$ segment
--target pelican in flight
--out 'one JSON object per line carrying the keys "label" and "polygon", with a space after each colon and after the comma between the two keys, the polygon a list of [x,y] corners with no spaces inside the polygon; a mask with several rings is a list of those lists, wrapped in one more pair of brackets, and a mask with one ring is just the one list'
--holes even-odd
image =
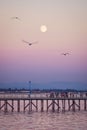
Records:
{"label": "pelican in flight", "polygon": [[61,53],[63,54],[60,54],[66,56],[70,54],[68,53]]}
{"label": "pelican in flight", "polygon": [[33,44],[37,44],[38,42],[37,41],[33,42],[29,42],[24,40],[22,40],[23,42],[28,44],[30,46]]}
{"label": "pelican in flight", "polygon": [[13,19],[20,20],[18,21],[22,20],[20,18],[16,16],[17,17],[10,17]]}

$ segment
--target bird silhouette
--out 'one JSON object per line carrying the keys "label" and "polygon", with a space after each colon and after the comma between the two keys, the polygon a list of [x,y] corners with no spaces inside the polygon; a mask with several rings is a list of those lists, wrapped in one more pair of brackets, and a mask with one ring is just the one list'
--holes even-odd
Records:
{"label": "bird silhouette", "polygon": [[25,43],[26,43],[30,46],[33,44],[37,44],[38,42],[37,41],[33,42],[29,42],[24,40],[21,41]]}
{"label": "bird silhouette", "polygon": [[11,19],[15,19],[21,21],[21,19],[20,18],[16,16],[17,17],[11,17]]}
{"label": "bird silhouette", "polygon": [[60,54],[66,56],[70,54],[68,53],[61,53],[63,54]]}

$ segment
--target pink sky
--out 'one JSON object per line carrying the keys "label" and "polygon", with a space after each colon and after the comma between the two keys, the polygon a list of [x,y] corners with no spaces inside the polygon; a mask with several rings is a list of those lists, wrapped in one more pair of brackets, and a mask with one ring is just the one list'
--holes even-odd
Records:
{"label": "pink sky", "polygon": [[[33,0],[21,0],[17,0],[13,1],[9,0],[1,0],[0,3],[0,18],[1,16],[0,25],[0,82],[12,82],[16,81],[18,82],[32,80],[32,82],[38,82],[53,81],[78,81],[87,82],[87,1],[85,0],[74,0],[70,2],[70,0],[60,0],[37,0],[37,2]],[[28,46],[27,44],[22,42],[23,39],[30,42],[34,41],[38,41],[38,44],[32,45],[33,46]],[[43,33],[40,30],[40,26],[44,24],[47,26],[47,32]],[[64,52],[69,52],[70,54],[71,55],[64,56],[60,54]],[[20,21],[19,21],[15,19],[11,19],[11,17],[14,17],[17,16],[22,20]]]}

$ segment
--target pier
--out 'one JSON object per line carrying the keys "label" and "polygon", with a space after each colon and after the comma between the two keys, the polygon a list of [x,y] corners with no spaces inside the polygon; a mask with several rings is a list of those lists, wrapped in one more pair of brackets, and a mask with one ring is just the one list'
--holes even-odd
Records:
{"label": "pier", "polygon": [[46,97],[0,97],[0,111],[8,112],[9,111],[13,112],[16,111],[18,112],[23,111],[23,112],[30,111],[28,112],[34,111],[38,112],[39,111],[43,112],[44,111],[48,111],[46,112],[51,111],[53,112],[58,111],[56,112],[64,111],[62,112],[69,111],[74,111],[74,112],[78,110],[78,111],[82,110],[87,111],[87,97],[60,97],[56,98]]}

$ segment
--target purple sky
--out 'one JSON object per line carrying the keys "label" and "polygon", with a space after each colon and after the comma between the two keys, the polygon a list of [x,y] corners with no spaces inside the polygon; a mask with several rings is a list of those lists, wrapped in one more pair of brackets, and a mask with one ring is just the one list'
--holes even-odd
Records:
{"label": "purple sky", "polygon": [[[87,82],[87,0],[0,0],[0,82],[6,83],[7,82],[26,82],[30,80],[33,82],[39,82],[62,81],[83,82]],[[23,39],[30,42],[37,41],[38,41],[38,44],[33,44],[35,45],[30,46],[25,43],[22,42]],[[47,32],[44,33],[40,31],[40,28],[44,23],[47,27]],[[71,54],[66,56],[60,54],[65,52],[69,52]],[[15,16],[20,18],[22,20],[12,19],[12,17],[16,17]]]}

